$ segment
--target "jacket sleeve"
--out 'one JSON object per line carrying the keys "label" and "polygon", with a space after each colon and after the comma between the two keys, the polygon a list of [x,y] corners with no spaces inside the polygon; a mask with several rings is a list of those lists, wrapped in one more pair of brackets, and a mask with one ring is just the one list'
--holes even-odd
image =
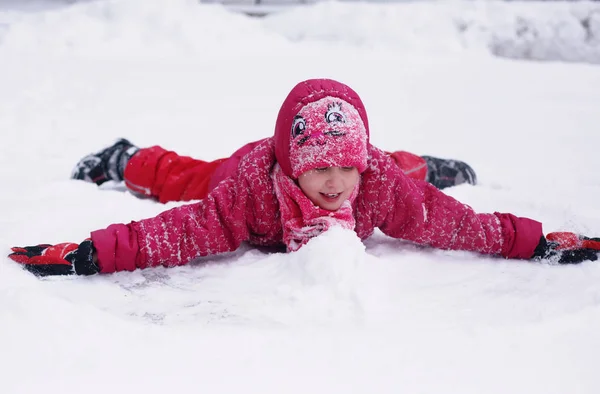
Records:
{"label": "jacket sleeve", "polygon": [[168,210],[155,217],[127,224],[114,224],[105,229],[95,231],[91,233],[92,241],[96,249],[101,273],[110,273],[123,270],[132,271],[136,269],[162,265],[168,267],[186,264],[197,257],[221,253],[237,249],[243,241],[248,240],[249,232],[246,220],[246,210],[250,193],[246,178],[239,176],[224,181],[203,200],[197,203],[178,207]]}
{"label": "jacket sleeve", "polygon": [[427,182],[410,179],[392,165],[383,165],[385,176],[379,177],[377,199],[379,203],[392,208],[377,210],[378,216],[375,220],[376,225],[384,233],[392,237],[404,239],[442,249],[474,251],[486,254],[498,254],[508,258],[530,258],[542,235],[542,227],[540,223],[530,219],[517,217],[511,214],[495,213],[491,214],[477,213],[470,207],[445,194]]}

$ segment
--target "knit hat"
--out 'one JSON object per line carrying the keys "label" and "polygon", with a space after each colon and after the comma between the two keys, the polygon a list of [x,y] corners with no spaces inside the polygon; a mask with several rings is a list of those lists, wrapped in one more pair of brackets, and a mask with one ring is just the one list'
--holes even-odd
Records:
{"label": "knit hat", "polygon": [[314,79],[301,82],[291,90],[280,109],[275,128],[275,156],[284,173],[295,180],[303,173],[314,168],[336,166],[357,168],[362,173],[367,167],[367,147],[369,139],[368,119],[363,103],[356,92],[346,85],[336,81],[327,79]]}

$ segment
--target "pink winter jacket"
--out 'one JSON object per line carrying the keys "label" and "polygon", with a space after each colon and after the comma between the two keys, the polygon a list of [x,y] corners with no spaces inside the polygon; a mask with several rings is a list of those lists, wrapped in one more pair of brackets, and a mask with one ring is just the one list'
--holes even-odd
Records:
{"label": "pink winter jacket", "polygon": [[[282,227],[278,204],[270,174],[276,161],[273,138],[268,138],[243,157],[234,175],[224,180],[202,201],[168,210],[155,217],[127,224],[114,224],[105,229],[92,232],[91,237],[98,254],[99,270],[104,273],[163,265],[168,267],[186,264],[196,258],[235,250],[245,241],[257,245],[277,245],[282,243]],[[403,173],[389,156],[369,144],[368,168],[361,176],[360,190],[353,207],[356,224],[355,231],[361,239],[367,238],[378,228],[389,236],[443,249],[464,250],[503,256],[507,258],[530,258],[542,235],[541,223],[509,214],[477,214],[468,206],[457,201],[426,182],[412,180]]]}

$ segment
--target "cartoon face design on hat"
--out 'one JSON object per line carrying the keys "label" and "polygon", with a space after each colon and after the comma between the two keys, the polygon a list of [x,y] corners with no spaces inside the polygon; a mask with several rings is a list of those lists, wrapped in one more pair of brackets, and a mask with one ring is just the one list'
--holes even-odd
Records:
{"label": "cartoon face design on hat", "polygon": [[367,136],[365,127],[357,110],[349,103],[339,98],[333,97],[326,97],[301,108],[294,118],[291,127],[290,152],[290,160],[294,177],[314,168],[335,166],[348,167],[357,167],[361,173],[366,167],[366,150]]}
{"label": "cartoon face design on hat", "polygon": [[[328,125],[319,125],[319,119],[315,119],[315,123],[316,127],[322,126],[325,127],[329,126],[329,129],[322,132],[322,135],[341,136],[345,135],[346,131],[342,130],[344,125],[346,122],[346,117],[342,109],[342,104],[340,101],[327,104],[327,111],[324,115],[324,120]],[[295,116],[292,128],[292,138],[301,137],[295,142],[299,145],[302,145],[307,142],[310,138],[319,137],[319,132],[311,134],[305,133],[306,129],[306,119],[300,113]],[[322,144],[325,142],[316,140],[317,144]],[[301,111],[305,116],[307,111]],[[317,118],[320,115],[316,112]]]}

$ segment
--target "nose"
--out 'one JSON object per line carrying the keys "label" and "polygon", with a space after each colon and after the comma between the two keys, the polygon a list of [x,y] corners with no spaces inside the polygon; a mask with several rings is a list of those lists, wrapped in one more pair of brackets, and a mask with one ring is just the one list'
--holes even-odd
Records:
{"label": "nose", "polygon": [[332,168],[328,175],[329,175],[326,181],[326,185],[329,189],[337,191],[343,188],[344,179],[338,168]]}

